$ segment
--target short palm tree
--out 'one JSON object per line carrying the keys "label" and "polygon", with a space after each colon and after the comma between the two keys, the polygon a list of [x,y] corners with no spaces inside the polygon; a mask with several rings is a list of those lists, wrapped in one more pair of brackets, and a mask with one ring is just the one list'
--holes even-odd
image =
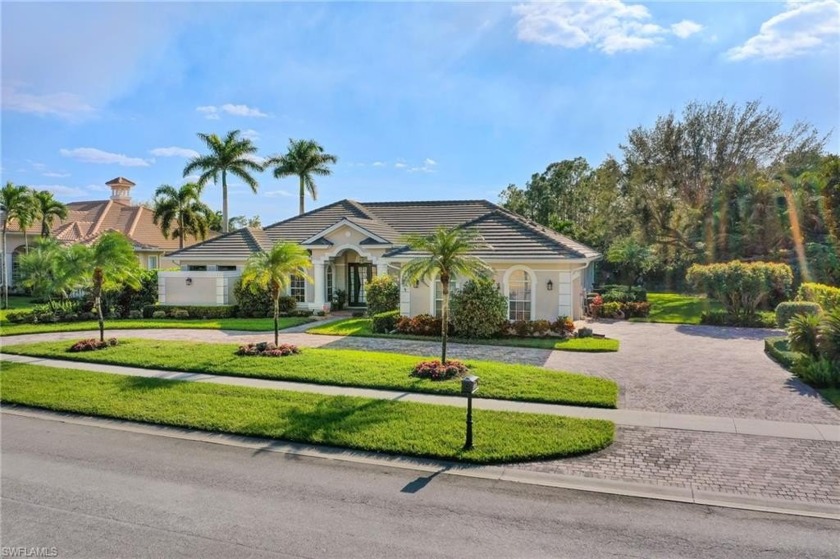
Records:
{"label": "short palm tree", "polygon": [[264,168],[274,167],[273,174],[275,178],[281,178],[289,176],[298,176],[300,188],[299,193],[299,213],[303,214],[305,210],[305,194],[307,190],[315,201],[317,197],[317,186],[312,176],[327,176],[333,173],[329,165],[337,163],[337,156],[325,153],[324,148],[314,140],[298,140],[290,139],[288,150],[285,154],[269,158],[264,164]]}
{"label": "short palm tree", "polygon": [[37,218],[41,220],[41,236],[45,238],[50,236],[51,228],[55,219],[66,219],[68,210],[65,204],[55,199],[51,192],[44,190],[42,191],[33,192],[33,199],[35,203],[35,209]]}
{"label": "short palm tree", "polygon": [[259,252],[249,258],[241,279],[243,286],[248,286],[253,292],[268,289],[273,302],[274,318],[274,339],[275,345],[279,343],[279,299],[283,291],[288,289],[293,275],[301,277],[306,281],[313,281],[306,270],[311,266],[311,261],[308,251],[296,243],[278,242],[267,252]]}
{"label": "short palm tree", "polygon": [[193,183],[187,183],[177,189],[169,185],[162,185],[156,189],[153,204],[153,223],[159,224],[164,237],[169,238],[170,234],[179,239],[179,248],[184,249],[184,239],[188,234],[195,238],[205,239],[208,228],[208,216],[213,212],[200,199],[200,187]]}
{"label": "short palm tree", "polygon": [[55,295],[64,295],[73,288],[72,282],[78,280],[73,277],[79,275],[73,272],[69,273],[69,267],[63,261],[66,254],[69,250],[61,247],[55,239],[41,237],[36,240],[33,248],[20,256],[18,263],[20,271],[21,285],[30,291],[34,297],[41,299],[50,299]]}
{"label": "short palm tree", "polygon": [[223,140],[215,134],[198,133],[198,137],[205,143],[210,153],[197,156],[187,163],[183,172],[184,177],[196,171],[200,172],[197,184],[203,188],[211,179],[216,183],[221,179],[223,200],[222,213],[222,232],[228,232],[228,204],[227,177],[228,173],[242,180],[256,193],[259,184],[250,173],[262,171],[263,167],[253,159],[257,151],[250,139],[240,137],[240,130],[234,130],[227,133]]}
{"label": "short palm tree", "polygon": [[457,228],[438,228],[432,235],[426,236],[410,235],[403,240],[412,250],[424,253],[423,255],[413,259],[403,266],[402,271],[403,281],[409,283],[424,281],[437,275],[440,281],[443,298],[441,310],[441,336],[442,342],[441,361],[445,365],[448,335],[450,283],[454,277],[465,279],[473,279],[490,274],[492,271],[481,259],[469,254],[483,244],[481,238],[472,230]]}
{"label": "short palm tree", "polygon": [[10,180],[0,191],[0,220],[2,220],[2,258],[0,258],[0,279],[3,285],[2,300],[3,309],[8,308],[8,288],[9,272],[6,267],[7,241],[7,228],[12,221],[16,221],[21,226],[27,222],[31,223],[30,217],[32,205],[28,187],[21,185],[14,185]]}

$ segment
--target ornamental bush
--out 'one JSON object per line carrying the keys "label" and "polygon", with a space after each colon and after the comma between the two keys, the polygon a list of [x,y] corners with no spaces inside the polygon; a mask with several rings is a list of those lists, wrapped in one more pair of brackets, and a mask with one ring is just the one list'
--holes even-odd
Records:
{"label": "ornamental bush", "polygon": [[386,312],[380,313],[373,315],[371,328],[374,333],[389,333],[396,328],[396,323],[400,315],[399,309]]}
{"label": "ornamental bush", "polygon": [[400,297],[399,285],[392,276],[386,274],[371,278],[365,285],[365,295],[367,303],[369,316],[371,316],[399,309]]}
{"label": "ornamental bush", "polygon": [[738,320],[756,315],[757,311],[762,304],[768,301],[771,296],[788,296],[793,280],[792,268],[785,264],[760,262],[746,263],[732,260],[732,262],[705,265],[695,264],[689,268],[686,278],[695,288],[704,291],[710,296],[720,301],[726,309],[728,314]]}
{"label": "ornamental bush", "polygon": [[441,319],[432,316],[428,314],[421,314],[412,318],[408,317],[401,317],[396,321],[395,328],[399,333],[403,334],[425,336],[439,336],[441,332]]}
{"label": "ornamental bush", "polygon": [[561,316],[552,323],[551,330],[558,334],[566,336],[570,336],[574,333],[575,329],[574,321],[570,317],[566,316]]}
{"label": "ornamental bush", "polygon": [[[243,287],[241,280],[237,280],[234,286],[234,294],[237,304],[237,316],[244,318],[258,318],[273,317],[273,303],[269,289],[255,291],[247,287]],[[279,301],[280,313],[288,314],[294,312],[297,306],[296,300],[290,296],[280,296]]]}
{"label": "ornamental bush", "polygon": [[786,328],[791,319],[796,315],[804,314],[813,315],[819,315],[823,312],[819,304],[808,301],[792,301],[790,302],[782,302],[776,308],[775,312],[777,325],[781,328]]}
{"label": "ornamental bush", "polygon": [[115,338],[109,338],[108,340],[102,341],[95,339],[87,339],[76,342],[67,350],[70,352],[80,352],[100,350],[118,345],[118,340]]}
{"label": "ornamental bush", "polygon": [[411,376],[437,381],[442,381],[459,376],[463,376],[467,374],[469,370],[465,364],[459,361],[451,360],[444,364],[437,360],[431,361],[424,361],[415,366],[411,373]]}
{"label": "ornamental bush", "polygon": [[825,312],[830,312],[840,307],[840,288],[822,284],[814,283],[803,283],[799,288],[796,298],[799,301],[807,301],[817,303]]}
{"label": "ornamental bush", "polygon": [[300,353],[299,348],[292,344],[282,344],[276,345],[270,342],[260,342],[241,345],[235,353],[240,356],[254,356],[277,357],[283,357]]}
{"label": "ornamental bush", "polygon": [[460,290],[451,296],[451,317],[455,331],[459,337],[468,338],[490,338],[498,335],[501,325],[507,320],[507,299],[500,293],[492,279],[477,279],[466,282]]}

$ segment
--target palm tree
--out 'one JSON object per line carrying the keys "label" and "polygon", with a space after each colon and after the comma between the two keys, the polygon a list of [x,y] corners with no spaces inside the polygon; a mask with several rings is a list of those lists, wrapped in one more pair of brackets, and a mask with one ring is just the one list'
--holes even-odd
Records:
{"label": "palm tree", "polygon": [[314,140],[296,140],[290,139],[287,153],[269,158],[264,164],[264,168],[274,167],[273,174],[275,178],[280,178],[297,175],[300,181],[299,202],[299,213],[303,214],[305,210],[304,199],[307,190],[315,201],[317,198],[317,187],[312,175],[327,176],[333,173],[328,165],[337,163],[337,156],[325,153],[323,147]]}
{"label": "palm tree", "polygon": [[155,194],[153,212],[153,222],[157,225],[160,221],[160,226],[164,237],[169,238],[171,232],[173,237],[179,238],[179,248],[184,249],[184,239],[187,235],[191,235],[195,238],[205,239],[208,228],[207,216],[213,212],[200,199],[200,187],[193,183],[186,183],[178,189],[168,185],[162,185],[156,189]]}
{"label": "palm tree", "polygon": [[8,308],[8,271],[6,267],[7,241],[7,227],[14,220],[20,224],[27,222],[28,217],[31,213],[31,202],[29,196],[29,189],[24,185],[16,186],[9,180],[0,191],[0,220],[2,220],[2,254],[0,260],[0,277],[3,286],[2,301],[3,309]]}
{"label": "palm tree", "polygon": [[263,251],[255,254],[249,258],[241,279],[243,286],[249,286],[252,291],[256,292],[260,290],[268,289],[272,298],[274,311],[274,343],[278,345],[279,337],[279,299],[282,292],[287,289],[290,284],[292,274],[301,277],[306,281],[312,281],[306,270],[312,265],[308,251],[296,243],[278,242],[267,252]]}
{"label": "palm tree", "polygon": [[197,184],[203,188],[211,178],[216,184],[221,178],[223,199],[222,218],[222,232],[228,232],[228,207],[227,174],[229,173],[244,181],[256,194],[258,183],[249,172],[254,171],[263,171],[262,166],[253,160],[257,150],[249,138],[239,138],[240,130],[232,130],[222,140],[215,134],[198,133],[198,137],[205,143],[210,153],[206,155],[199,155],[188,162],[183,171],[184,177],[196,171],[201,171]]}
{"label": "palm tree", "polygon": [[454,278],[473,279],[489,274],[493,271],[479,258],[468,254],[483,245],[481,238],[471,230],[459,228],[439,228],[430,236],[409,235],[403,241],[413,250],[421,252],[425,254],[410,261],[402,267],[403,281],[410,283],[422,281],[437,275],[441,283],[443,297],[441,311],[442,326],[441,331],[442,346],[441,361],[445,365],[448,336],[450,281]]}
{"label": "palm tree", "polygon": [[44,190],[43,191],[33,192],[33,198],[35,203],[36,215],[41,222],[41,236],[45,238],[50,236],[50,230],[55,219],[66,219],[68,210],[65,204],[55,199],[51,192]]}
{"label": "palm tree", "polygon": [[126,285],[136,289],[140,289],[139,274],[139,263],[131,244],[125,236],[117,232],[104,233],[91,247],[79,244],[70,247],[67,259],[62,259],[62,264],[66,269],[62,271],[69,276],[77,275],[80,283],[91,287],[98,316],[100,335],[100,341],[104,341],[104,317],[102,309],[102,292]]}

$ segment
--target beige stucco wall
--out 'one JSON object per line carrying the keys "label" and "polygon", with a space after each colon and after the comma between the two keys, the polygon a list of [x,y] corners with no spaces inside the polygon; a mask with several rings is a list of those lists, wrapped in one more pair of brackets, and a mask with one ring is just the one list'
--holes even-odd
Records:
{"label": "beige stucco wall", "polygon": [[174,271],[161,271],[158,276],[158,292],[160,304],[173,305],[213,305],[234,304],[233,286],[239,275],[237,272],[196,272]]}

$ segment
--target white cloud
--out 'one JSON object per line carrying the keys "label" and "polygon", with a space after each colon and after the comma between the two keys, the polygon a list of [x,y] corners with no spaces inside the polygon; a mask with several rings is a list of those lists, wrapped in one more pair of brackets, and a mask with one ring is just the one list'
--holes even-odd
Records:
{"label": "white cloud", "polygon": [[424,161],[424,165],[429,166],[436,166],[437,164],[438,163],[434,160],[430,158],[426,158]]}
{"label": "white cloud", "polygon": [[149,166],[149,162],[141,158],[131,157],[121,154],[112,153],[94,148],[82,147],[84,148],[66,149],[63,148],[58,151],[63,156],[72,158],[86,163],[109,164],[113,164],[131,167],[144,167]]}
{"label": "white cloud", "polygon": [[254,141],[258,140],[260,138],[260,134],[255,130],[251,129],[247,129],[243,131],[242,130],[241,136],[244,138]]}
{"label": "white cloud", "polygon": [[437,162],[430,158],[425,158],[422,165],[410,167],[408,170],[409,173],[416,173],[420,172],[425,173],[432,173],[436,171]]}
{"label": "white cloud", "polygon": [[260,165],[264,165],[267,160],[267,158],[254,154],[249,154],[244,156],[245,158],[250,160]]}
{"label": "white cloud", "polygon": [[285,190],[279,189],[277,190],[267,191],[263,192],[264,196],[269,198],[288,197],[292,197],[293,194]]}
{"label": "white cloud", "polygon": [[220,118],[217,107],[213,106],[200,106],[196,107],[196,111],[205,115],[205,118],[213,120],[217,120]]}
{"label": "white cloud", "polygon": [[63,178],[71,176],[70,173],[48,172],[44,172],[42,175],[46,177],[55,178]]}
{"label": "white cloud", "polygon": [[736,61],[752,58],[779,59],[794,57],[822,49],[836,48],[840,34],[840,3],[836,0],[824,0],[806,3],[787,2],[785,11],[762,23],[758,34],[747,40],[743,45],[730,49],[727,53],[728,59]]}
{"label": "white cloud", "polygon": [[93,114],[95,110],[92,106],[86,103],[77,95],[65,92],[49,94],[36,94],[20,92],[15,86],[3,86],[2,91],[2,108],[10,111],[35,114],[42,116],[55,116],[71,120],[79,119]]}
{"label": "white cloud", "polygon": [[[254,107],[250,107],[243,104],[232,104],[228,103],[220,106],[209,105],[196,107],[197,112],[204,114],[205,118],[215,120],[220,119],[222,113],[226,113],[234,116],[257,117],[268,117],[269,115]],[[252,129],[250,132],[257,134]]]}
{"label": "white cloud", "polygon": [[35,190],[40,191],[47,190],[58,196],[69,197],[81,197],[86,195],[86,190],[84,189],[62,185],[31,185],[30,187]]}
{"label": "white cloud", "polygon": [[191,149],[173,146],[171,147],[163,147],[150,150],[151,155],[158,157],[174,157],[191,158],[198,157],[200,154],[196,151]]}
{"label": "white cloud", "polygon": [[687,38],[699,32],[703,29],[703,26],[695,22],[688,20],[683,20],[670,26],[673,34],[680,38]]}
{"label": "white cloud", "polygon": [[372,163],[373,168],[374,167],[382,167],[386,166],[386,163],[381,161],[376,161]]}
{"label": "white cloud", "polygon": [[639,4],[626,4],[621,0],[587,0],[580,2],[531,3],[514,6],[513,12],[521,18],[517,23],[517,36],[522,41],[572,49],[590,46],[607,54],[646,49],[663,42],[665,37],[672,33],[684,38],[686,31],[690,35],[698,30],[690,30],[701,26],[686,19],[669,29],[651,22],[651,15],[647,7]]}

